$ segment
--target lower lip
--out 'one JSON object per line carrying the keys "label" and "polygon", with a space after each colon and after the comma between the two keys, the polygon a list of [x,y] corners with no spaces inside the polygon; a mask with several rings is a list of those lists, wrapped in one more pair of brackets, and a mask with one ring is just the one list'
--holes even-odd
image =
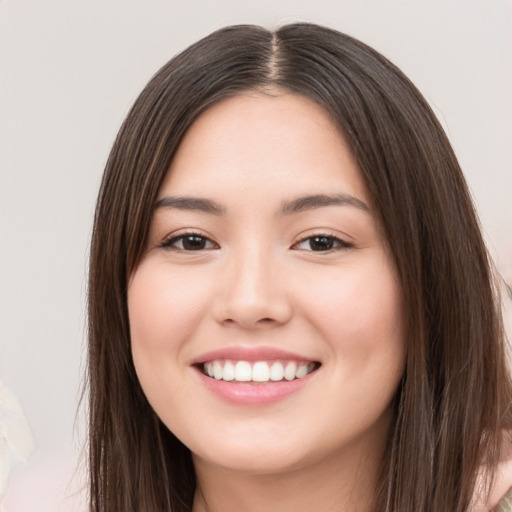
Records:
{"label": "lower lip", "polygon": [[303,386],[307,383],[316,372],[313,372],[302,378],[289,381],[284,381],[253,384],[244,383],[240,383],[232,381],[217,380],[205,375],[199,370],[197,370],[199,377],[204,385],[213,393],[224,400],[231,403],[239,405],[263,405],[275,403],[301,390]]}

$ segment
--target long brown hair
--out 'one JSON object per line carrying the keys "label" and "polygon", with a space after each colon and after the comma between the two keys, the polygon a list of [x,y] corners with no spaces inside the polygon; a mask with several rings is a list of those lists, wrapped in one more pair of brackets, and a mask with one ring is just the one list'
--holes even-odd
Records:
{"label": "long brown hair", "polygon": [[379,487],[375,491],[375,510],[389,512],[467,512],[479,467],[487,467],[491,476],[500,457],[503,432],[510,429],[512,392],[505,362],[502,322],[488,258],[467,186],[448,140],[426,101],[401,71],[376,51],[349,36],[313,24],[292,24],[273,32],[254,26],[232,26],[213,33],[174,58],[155,75],[138,98],[122,126],[108,159],[97,204],[91,248],[89,290],[89,352],[88,381],[90,396],[89,451],[91,511],[98,512],[189,512],[196,482],[189,450],[162,424],[146,400],[136,376],[130,350],[127,285],[144,248],[157,193],[183,135],[198,116],[214,102],[250,89],[261,89],[270,85],[310,97],[325,109],[348,141],[371,195],[398,270],[405,307],[407,351],[406,369],[394,402],[395,415]]}

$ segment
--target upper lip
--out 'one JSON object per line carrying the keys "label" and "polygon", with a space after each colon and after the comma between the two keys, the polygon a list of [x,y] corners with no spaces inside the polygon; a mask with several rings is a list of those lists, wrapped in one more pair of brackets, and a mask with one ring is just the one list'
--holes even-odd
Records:
{"label": "upper lip", "polygon": [[236,346],[231,346],[207,352],[199,356],[192,361],[191,365],[199,364],[215,360],[234,360],[253,361],[288,360],[310,362],[316,362],[315,358],[306,357],[298,354],[273,347],[258,347]]}

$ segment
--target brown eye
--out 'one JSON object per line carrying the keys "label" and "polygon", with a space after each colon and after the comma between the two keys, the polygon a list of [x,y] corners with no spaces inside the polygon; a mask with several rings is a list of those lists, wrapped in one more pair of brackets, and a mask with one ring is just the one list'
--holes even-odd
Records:
{"label": "brown eye", "polygon": [[317,236],[309,237],[304,239],[294,246],[294,249],[304,250],[318,252],[324,252],[339,249],[346,249],[352,247],[352,245],[336,237],[324,235]]}
{"label": "brown eye", "polygon": [[333,238],[322,236],[318,237],[313,237],[309,239],[309,244],[310,248],[314,251],[323,251],[332,249],[335,245],[335,241]]}
{"label": "brown eye", "polygon": [[162,244],[162,247],[172,249],[187,251],[198,251],[217,248],[216,244],[215,244],[210,240],[206,237],[196,234],[186,234],[173,237]]}

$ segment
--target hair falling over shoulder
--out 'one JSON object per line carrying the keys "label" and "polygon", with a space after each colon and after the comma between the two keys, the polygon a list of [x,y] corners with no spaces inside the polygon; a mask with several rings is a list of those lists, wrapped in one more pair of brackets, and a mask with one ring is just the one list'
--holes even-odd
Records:
{"label": "hair falling over shoulder", "polygon": [[256,26],[236,26],[222,29],[196,43],[167,63],[149,82],[126,117],[109,156],[97,202],[91,248],[88,296],[89,347],[88,352],[90,505],[92,512],[190,512],[195,488],[195,476],[190,451],[161,423],[146,399],[138,381],[131,356],[127,295],[128,282],[143,251],[157,193],[180,141],[195,119],[213,103],[245,91],[275,86],[311,98],[328,112],[350,145],[367,186],[398,271],[405,309],[407,349],[406,368],[394,401],[394,418],[379,485],[374,498],[376,512],[469,512],[477,475],[483,468],[485,480],[490,487],[504,444],[510,444],[512,390],[505,355],[505,337],[492,269],[468,189],[449,142],[427,102],[401,71],[376,51],[347,35],[313,24],[291,24],[273,33]]}

